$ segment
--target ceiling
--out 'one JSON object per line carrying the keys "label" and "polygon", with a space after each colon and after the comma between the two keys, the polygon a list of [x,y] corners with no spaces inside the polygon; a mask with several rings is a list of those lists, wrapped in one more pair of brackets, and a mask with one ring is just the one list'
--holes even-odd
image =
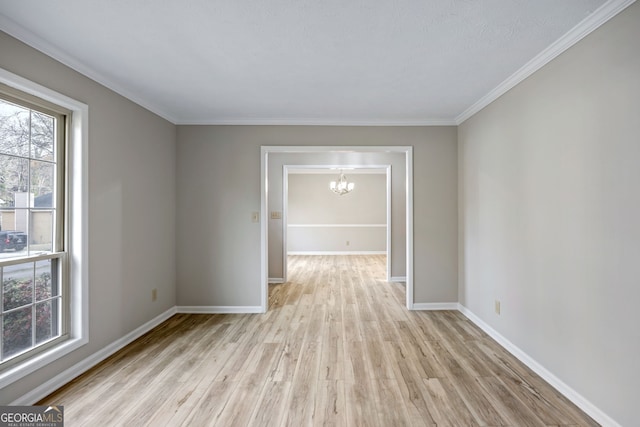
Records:
{"label": "ceiling", "polygon": [[468,0],[190,0],[186,1],[166,0],[0,0],[0,28],[176,124],[254,124],[403,125],[458,124],[554,57],[634,0]]}

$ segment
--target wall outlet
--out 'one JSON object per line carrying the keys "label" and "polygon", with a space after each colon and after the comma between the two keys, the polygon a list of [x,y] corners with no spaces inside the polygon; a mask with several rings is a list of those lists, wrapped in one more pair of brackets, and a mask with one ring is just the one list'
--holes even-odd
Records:
{"label": "wall outlet", "polygon": [[499,315],[500,315],[501,311],[501,304],[499,300],[495,300],[494,307],[495,313]]}
{"label": "wall outlet", "polygon": [[281,219],[282,217],[282,213],[278,211],[272,211],[271,214],[271,219]]}
{"label": "wall outlet", "polygon": [[157,289],[153,288],[155,289],[152,289],[151,298],[152,298],[152,302],[155,302],[157,299]]}
{"label": "wall outlet", "polygon": [[350,245],[350,241],[346,241],[346,246],[349,246]]}

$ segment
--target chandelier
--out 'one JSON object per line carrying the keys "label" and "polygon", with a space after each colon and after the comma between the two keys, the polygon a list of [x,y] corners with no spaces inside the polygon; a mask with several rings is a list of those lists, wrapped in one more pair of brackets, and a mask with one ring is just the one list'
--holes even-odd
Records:
{"label": "chandelier", "polygon": [[354,189],[354,183],[349,183],[341,169],[339,177],[337,181],[331,181],[329,186],[330,190],[339,195],[343,195],[350,192]]}

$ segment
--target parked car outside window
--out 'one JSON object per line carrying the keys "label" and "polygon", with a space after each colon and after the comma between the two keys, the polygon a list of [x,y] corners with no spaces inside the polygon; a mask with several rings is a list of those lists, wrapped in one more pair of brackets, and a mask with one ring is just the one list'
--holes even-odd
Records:
{"label": "parked car outside window", "polygon": [[23,232],[19,231],[9,230],[0,231],[0,252],[3,252],[7,250],[22,251],[26,247],[27,241],[27,234]]}

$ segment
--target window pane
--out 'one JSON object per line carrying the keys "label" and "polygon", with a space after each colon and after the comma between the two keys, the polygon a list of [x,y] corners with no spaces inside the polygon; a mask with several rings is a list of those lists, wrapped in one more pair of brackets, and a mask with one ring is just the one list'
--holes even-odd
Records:
{"label": "window pane", "polygon": [[31,160],[31,189],[33,204],[34,207],[53,207],[54,180],[55,178],[55,165],[46,162]]}
{"label": "window pane", "polygon": [[57,281],[55,274],[52,270],[53,267],[52,262],[56,264],[57,260],[44,260],[36,262],[35,279],[36,301],[40,301],[46,299],[59,295],[59,291]]}
{"label": "window pane", "polygon": [[59,299],[55,299],[36,304],[36,345],[55,337],[59,335],[58,315],[59,311]]}
{"label": "window pane", "polygon": [[19,207],[29,207],[30,200],[28,195],[29,169],[29,160],[0,154],[0,205],[2,208]]}
{"label": "window pane", "polygon": [[33,111],[31,121],[31,138],[31,154],[32,158],[53,161],[54,157],[55,118],[39,112]]}
{"label": "window pane", "polygon": [[[4,209],[0,208],[0,230],[13,230],[15,227],[15,209],[11,208],[12,209]],[[2,246],[2,241],[0,239],[0,254],[3,250]]]}
{"label": "window pane", "polygon": [[22,156],[28,156],[29,152],[29,109],[24,108],[0,99],[0,153],[3,153]]}
{"label": "window pane", "polygon": [[26,232],[22,231],[28,227],[28,219],[29,209],[14,209],[12,210],[0,210],[0,220],[2,227],[0,231],[0,260],[10,258],[14,258],[27,255],[25,249],[28,244],[28,236]]}
{"label": "window pane", "polygon": [[3,314],[3,335],[2,358],[5,359],[22,351],[31,348],[32,344],[32,313],[33,305],[25,308]]}
{"label": "window pane", "polygon": [[54,216],[52,210],[33,210],[32,212],[31,210],[29,240],[30,239],[29,248],[30,254],[46,252],[51,252],[53,249],[53,230]]}
{"label": "window pane", "polygon": [[4,311],[10,310],[24,305],[33,303],[33,285],[34,263],[26,263],[3,267],[3,307]]}

